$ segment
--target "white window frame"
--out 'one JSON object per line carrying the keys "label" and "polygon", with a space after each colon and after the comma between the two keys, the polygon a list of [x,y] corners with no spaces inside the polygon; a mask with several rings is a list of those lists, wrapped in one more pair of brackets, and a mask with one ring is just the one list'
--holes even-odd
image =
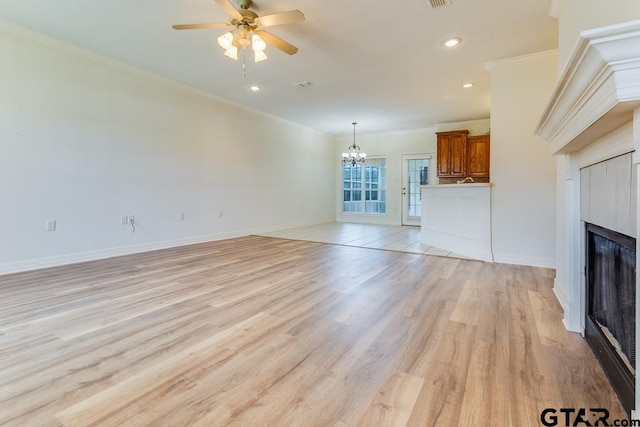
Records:
{"label": "white window frame", "polygon": [[[387,160],[385,156],[378,156],[376,157],[369,157],[364,164],[357,162],[356,167],[360,166],[361,175],[359,180],[353,179],[347,180],[350,184],[349,188],[345,187],[345,166],[349,166],[351,171],[353,171],[353,166],[349,164],[342,164],[341,172],[342,186],[341,196],[342,210],[342,214],[375,215],[387,215]],[[367,167],[378,164],[382,160],[383,161],[384,171],[378,171],[378,179],[376,183],[371,181],[367,182]],[[345,193],[348,191],[352,196],[354,192],[359,192],[360,196],[359,200],[345,201]],[[371,201],[371,192],[377,192],[377,198]],[[349,206],[356,206],[360,205],[358,210],[346,209]],[[352,183],[360,183],[359,188],[354,188]],[[369,193],[370,199],[366,200]],[[385,210],[380,210],[381,205]],[[370,184],[368,189],[366,184]]]}

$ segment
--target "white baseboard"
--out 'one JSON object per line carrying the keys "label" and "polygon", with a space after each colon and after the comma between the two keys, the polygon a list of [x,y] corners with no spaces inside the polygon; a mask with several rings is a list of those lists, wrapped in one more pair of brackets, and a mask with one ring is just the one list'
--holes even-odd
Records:
{"label": "white baseboard", "polygon": [[572,307],[576,304],[569,300],[569,296],[565,293],[566,286],[562,286],[557,277],[553,281],[553,293],[558,301],[563,312],[562,325],[563,323],[565,329],[570,332],[574,332],[584,336],[584,327],[583,323],[580,319],[580,313],[575,313],[580,311],[580,304],[576,307]]}
{"label": "white baseboard", "polygon": [[513,264],[547,268],[555,268],[555,264],[556,260],[553,258],[545,258],[525,256],[509,254],[499,253],[494,252],[494,262],[498,263]]}
{"label": "white baseboard", "polygon": [[564,312],[566,313],[568,309],[568,299],[564,291],[562,286],[560,286],[558,282],[557,276],[554,280],[554,282],[553,291],[556,297]]}
{"label": "white baseboard", "polygon": [[34,270],[91,261],[156,250],[214,241],[246,236],[253,234],[270,232],[285,229],[334,222],[333,220],[325,220],[286,224],[227,232],[174,239],[120,247],[116,247],[47,257],[9,262],[0,264],[0,275]]}

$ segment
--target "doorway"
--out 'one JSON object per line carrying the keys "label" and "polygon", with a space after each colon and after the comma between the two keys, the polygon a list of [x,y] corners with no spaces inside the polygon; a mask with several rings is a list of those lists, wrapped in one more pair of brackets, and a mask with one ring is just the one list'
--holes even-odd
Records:
{"label": "doorway", "polygon": [[421,221],[422,203],[420,186],[429,184],[431,171],[430,164],[432,155],[424,154],[414,154],[410,155],[403,155],[403,175],[402,198],[402,225],[421,226]]}

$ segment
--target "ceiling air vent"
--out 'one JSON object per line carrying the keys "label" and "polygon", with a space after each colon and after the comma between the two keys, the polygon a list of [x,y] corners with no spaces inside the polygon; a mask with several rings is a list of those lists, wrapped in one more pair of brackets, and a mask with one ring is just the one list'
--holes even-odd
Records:
{"label": "ceiling air vent", "polygon": [[451,5],[451,0],[425,0],[427,5],[430,9],[435,9]]}

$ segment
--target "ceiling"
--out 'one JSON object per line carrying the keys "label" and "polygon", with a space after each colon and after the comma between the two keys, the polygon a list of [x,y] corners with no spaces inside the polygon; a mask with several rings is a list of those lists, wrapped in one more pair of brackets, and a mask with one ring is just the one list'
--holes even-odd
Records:
{"label": "ceiling", "polygon": [[[488,118],[490,101],[489,75],[485,68],[487,62],[557,48],[557,21],[548,15],[552,0],[452,0],[452,5],[430,9],[425,0],[255,0],[251,7],[259,16],[299,8],[305,15],[307,21],[268,28],[270,32],[298,47],[298,54],[290,56],[272,47],[267,47],[268,60],[255,64],[247,54],[247,77],[242,76],[242,62],[226,58],[216,40],[225,30],[172,30],[172,24],[228,21],[228,17],[214,0],[0,0],[0,18],[153,73],[185,84],[238,104],[331,134],[344,135],[352,132],[351,121],[358,121],[358,133],[384,132],[428,127],[440,123]],[[445,49],[440,42],[453,36],[463,38],[457,48]],[[261,85],[262,91],[253,93],[247,88],[253,84]],[[476,83],[472,89],[461,88],[466,81]],[[299,87],[300,82],[311,82],[310,87]]]}

